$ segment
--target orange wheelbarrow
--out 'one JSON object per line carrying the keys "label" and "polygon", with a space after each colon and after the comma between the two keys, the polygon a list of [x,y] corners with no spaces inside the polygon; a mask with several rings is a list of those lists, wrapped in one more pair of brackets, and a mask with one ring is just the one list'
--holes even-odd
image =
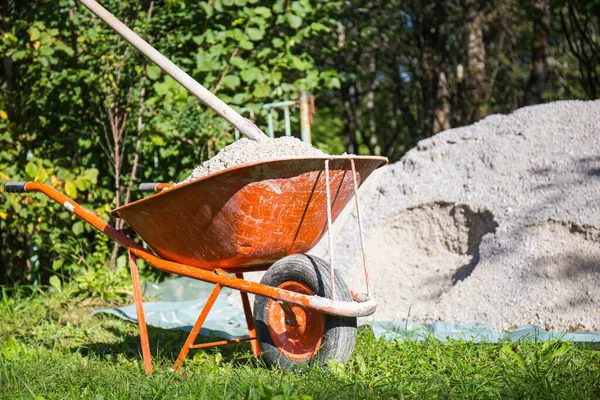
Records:
{"label": "orange wheelbarrow", "polygon": [[[355,194],[357,212],[360,205],[356,193],[359,186],[374,170],[388,162],[384,157],[339,156],[283,159],[246,164],[226,169],[203,178],[174,187],[167,184],[142,184],[140,188],[158,191],[154,195],[113,210],[112,215],[123,219],[151,250],[147,249],[49,185],[33,182],[10,182],[5,185],[6,192],[42,192],[126,248],[128,253],[145,370],[150,373],[152,366],[136,260],[140,258],[162,271],[214,283],[215,287],[187,339],[173,367],[178,370],[191,349],[250,340],[254,357],[262,354],[267,363],[288,367],[298,364],[310,364],[328,359],[344,362],[351,356],[356,336],[356,317],[372,315],[376,308],[376,301],[368,294],[368,276],[365,264],[367,295],[350,292],[334,267],[332,241],[329,234],[330,262],[306,254],[326,232],[331,232],[331,223]],[[200,344],[195,344],[196,336],[223,286],[240,290],[248,328],[248,338]],[[243,272],[266,271],[260,283],[244,280]],[[256,295],[253,316],[247,293]]]}

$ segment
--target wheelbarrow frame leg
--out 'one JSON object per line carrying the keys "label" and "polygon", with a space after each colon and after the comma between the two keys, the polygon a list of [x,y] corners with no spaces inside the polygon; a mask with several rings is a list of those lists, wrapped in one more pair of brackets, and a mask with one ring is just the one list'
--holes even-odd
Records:
{"label": "wheelbarrow frame leg", "polygon": [[[243,306],[248,330],[248,336],[251,341],[251,346],[252,352],[254,357],[259,357],[261,353],[260,346],[257,340],[256,331],[254,323],[254,320],[247,293],[242,291],[240,291]],[[243,273],[236,273],[236,278],[244,279]]]}
{"label": "wheelbarrow frame leg", "polygon": [[143,302],[137,264],[136,262],[137,258],[129,251],[128,251],[130,271],[132,282],[134,299],[138,321],[138,322],[144,367],[146,375],[149,375],[152,371],[152,365],[149,340],[143,307]]}
{"label": "wheelbarrow frame leg", "polygon": [[211,293],[188,337],[183,346],[172,368],[174,371],[178,371],[183,363],[189,352],[194,347],[194,343],[199,333],[201,328],[217,298],[221,290],[222,286],[218,284],[216,284]]}

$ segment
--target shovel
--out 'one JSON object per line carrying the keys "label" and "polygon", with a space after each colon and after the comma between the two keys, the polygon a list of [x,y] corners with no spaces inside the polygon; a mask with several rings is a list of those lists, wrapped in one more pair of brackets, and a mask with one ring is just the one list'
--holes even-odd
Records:
{"label": "shovel", "polygon": [[228,105],[208,90],[159,52],[134,32],[126,26],[113,15],[94,0],[79,0],[97,16],[105,22],[114,30],[169,75],[178,82],[201,101],[230,123],[239,131],[251,140],[259,141],[266,140],[267,136],[250,120],[242,116]]}

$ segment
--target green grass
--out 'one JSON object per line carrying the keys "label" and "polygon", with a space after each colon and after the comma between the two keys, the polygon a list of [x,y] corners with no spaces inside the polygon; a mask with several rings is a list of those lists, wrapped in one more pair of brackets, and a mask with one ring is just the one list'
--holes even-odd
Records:
{"label": "green grass", "polygon": [[23,290],[2,296],[0,306],[0,398],[28,398],[152,399],[169,398],[211,399],[216,398],[250,399],[413,398],[561,398],[600,398],[600,352],[561,342],[485,344],[479,345],[463,342],[444,344],[432,339],[422,343],[409,342],[395,343],[376,340],[368,328],[360,332],[353,357],[346,366],[331,364],[328,370],[308,368],[300,372],[289,372],[267,367],[261,361],[251,358],[248,345],[234,345],[193,353],[182,372],[172,373],[170,368],[186,336],[184,332],[150,329],[150,335],[155,371],[150,377],[145,377],[139,353],[139,340],[135,325],[110,316],[89,316],[91,309],[107,305],[92,299],[82,301],[70,300],[65,295],[36,292],[25,295]]}

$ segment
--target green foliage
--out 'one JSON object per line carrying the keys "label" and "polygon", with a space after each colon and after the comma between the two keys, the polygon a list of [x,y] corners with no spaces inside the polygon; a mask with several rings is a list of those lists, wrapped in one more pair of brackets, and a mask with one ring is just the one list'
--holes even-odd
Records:
{"label": "green foliage", "polygon": [[[298,90],[308,90],[318,98],[313,137],[315,145],[331,153],[381,154],[396,160],[420,140],[436,132],[434,118],[445,105],[450,127],[466,125],[489,113],[507,113],[520,106],[532,68],[534,29],[538,16],[530,6],[499,0],[489,2],[455,1],[447,2],[267,0],[193,0],[130,1],[105,0],[102,4],[202,84],[236,108],[254,112],[257,125],[264,127],[266,116],[261,104],[273,101],[297,99]],[[125,42],[76,0],[8,1],[0,4],[0,120],[0,182],[28,180],[48,183],[109,220],[109,210],[140,197],[131,190],[141,181],[179,181],[194,167],[234,140],[231,127]],[[68,282],[79,270],[113,267],[120,254],[83,223],[41,195],[9,195],[0,191],[0,282],[48,283],[52,275]],[[544,101],[597,97],[599,90],[598,0],[568,2],[560,0],[536,3],[548,5],[550,10]],[[478,59],[469,52],[468,39],[475,23],[481,28],[484,67],[478,80],[471,64]],[[440,90],[443,75],[448,85]]]}
{"label": "green foliage", "polygon": [[[108,211],[126,200],[135,200],[136,194],[129,196],[130,187],[141,181],[176,181],[185,177],[194,167],[234,139],[231,127],[155,66],[147,64],[145,58],[75,0],[39,1],[9,2],[0,8],[3,20],[0,52],[5,59],[0,76],[0,184],[10,181],[32,181],[48,183],[108,220]],[[289,2],[225,1],[198,2],[189,0],[151,1],[111,1],[102,4],[201,83],[228,102],[255,110],[261,121],[260,104],[275,100],[287,100],[296,96],[299,89],[314,91],[328,87],[336,72],[317,68],[313,58],[301,49],[301,45],[327,30],[320,5],[303,0]],[[46,283],[54,274],[67,281],[78,273],[88,277],[92,270],[107,268],[113,247],[102,236],[42,195],[18,195],[3,193],[0,188],[0,249],[1,282]],[[135,177],[132,172],[136,152],[140,156]]]}

